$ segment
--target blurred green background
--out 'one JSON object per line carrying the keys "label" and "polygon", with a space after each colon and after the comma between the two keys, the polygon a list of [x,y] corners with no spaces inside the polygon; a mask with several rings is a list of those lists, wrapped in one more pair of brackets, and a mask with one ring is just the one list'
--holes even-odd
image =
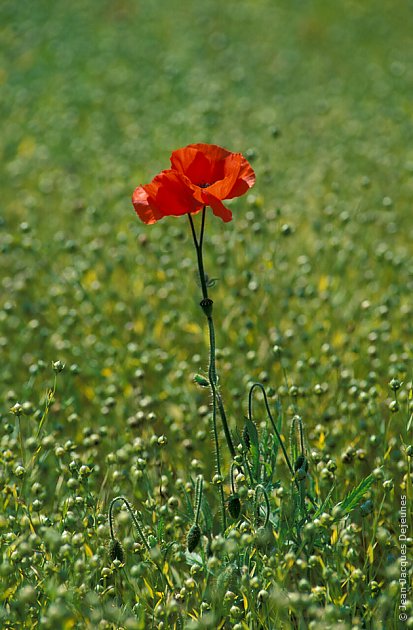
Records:
{"label": "blurred green background", "polygon": [[[13,401],[39,397],[50,380],[50,361],[60,359],[66,363],[60,411],[55,412],[63,435],[86,424],[110,423],[123,428],[127,417],[139,408],[157,413],[160,432],[169,424],[177,430],[199,419],[207,397],[191,385],[192,374],[206,367],[207,355],[195,275],[195,258],[185,220],[170,218],[150,227],[140,223],[129,200],[134,188],[168,166],[171,150],[193,142],[212,142],[246,154],[257,172],[257,184],[249,195],[233,202],[234,222],[225,225],[211,215],[207,227],[207,272],[218,280],[212,294],[216,307],[220,373],[233,424],[242,418],[246,383],[260,377],[276,389],[284,383],[281,367],[271,351],[274,344],[282,345],[289,382],[297,385],[306,400],[298,402],[310,430],[320,421],[330,422],[329,439],[333,446],[345,424],[348,440],[381,426],[380,406],[365,413],[363,403],[341,409],[340,384],[350,378],[362,380],[361,390],[375,383],[380,404],[386,400],[388,379],[411,377],[412,205],[413,180],[412,108],[413,69],[412,2],[370,1],[181,0],[37,2],[3,0],[0,7],[1,58],[0,149],[2,166],[0,206],[1,287],[0,301],[1,395],[4,415]],[[330,388],[322,400],[311,395],[316,383]]]}

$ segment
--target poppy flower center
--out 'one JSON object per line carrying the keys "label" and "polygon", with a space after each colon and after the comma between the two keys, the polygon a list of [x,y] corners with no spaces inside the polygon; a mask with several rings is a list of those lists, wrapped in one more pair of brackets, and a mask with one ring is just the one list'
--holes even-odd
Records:
{"label": "poppy flower center", "polygon": [[210,184],[208,183],[201,183],[197,185],[201,188],[206,188],[210,186]]}

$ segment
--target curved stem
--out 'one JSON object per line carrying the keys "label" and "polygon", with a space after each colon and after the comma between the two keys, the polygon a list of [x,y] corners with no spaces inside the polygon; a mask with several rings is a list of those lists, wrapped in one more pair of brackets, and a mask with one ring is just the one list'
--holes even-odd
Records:
{"label": "curved stem", "polygon": [[129,513],[132,519],[142,541],[148,552],[150,552],[151,548],[136,517],[133,511],[132,507],[126,498],[122,496],[118,496],[113,499],[110,504],[109,511],[109,522],[110,534],[112,541],[115,537],[114,533],[113,518],[113,508],[115,503],[119,501],[123,501],[126,506]]}
{"label": "curved stem", "polygon": [[267,395],[265,389],[262,384],[257,382],[252,385],[249,392],[249,410],[248,408],[249,419],[252,420],[252,397],[254,389],[257,387],[261,390],[264,398],[264,401],[268,417],[272,425],[274,431],[280,444],[285,460],[290,471],[292,476],[294,476],[294,471],[289,458],[280,434],[277,427],[270,410],[268,402]]}

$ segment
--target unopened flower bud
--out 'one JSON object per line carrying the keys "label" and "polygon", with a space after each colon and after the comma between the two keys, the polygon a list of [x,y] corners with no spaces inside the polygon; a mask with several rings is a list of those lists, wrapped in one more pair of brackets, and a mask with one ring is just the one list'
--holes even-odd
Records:
{"label": "unopened flower bud", "polygon": [[200,540],[201,536],[201,532],[200,527],[196,524],[194,524],[189,531],[187,537],[187,548],[190,553],[194,551],[198,544]]}

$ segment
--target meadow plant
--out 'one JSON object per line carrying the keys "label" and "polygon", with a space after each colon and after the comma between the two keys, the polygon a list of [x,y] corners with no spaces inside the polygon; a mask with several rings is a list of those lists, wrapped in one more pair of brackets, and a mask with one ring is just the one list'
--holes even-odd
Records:
{"label": "meadow plant", "polygon": [[[0,629],[55,630],[395,630],[413,628],[412,590],[413,418],[412,349],[413,322],[411,106],[413,57],[410,3],[344,0],[340,3],[190,0],[51,3],[1,1],[0,150],[2,158],[0,236]],[[134,203],[145,225],[133,214],[128,197],[133,184],[162,169],[166,146],[185,146],[193,137],[242,150],[243,155],[199,143],[173,152],[171,166],[134,192]]]}
{"label": "meadow plant", "polygon": [[[339,535],[333,523],[341,523],[357,507],[364,518],[373,510],[372,500],[362,501],[380,472],[369,475],[351,490],[342,501],[332,505],[334,481],[324,500],[310,474],[303,421],[294,403],[297,392],[289,385],[285,367],[283,372],[286,385],[290,392],[294,413],[289,428],[289,450],[282,435],[283,412],[280,399],[273,396],[275,419],[265,387],[261,382],[251,383],[248,394],[248,412],[241,427],[231,427],[226,412],[216,361],[216,339],[213,313],[215,305],[208,292],[214,285],[205,271],[203,249],[205,243],[207,207],[225,222],[232,220],[232,213],[221,202],[243,194],[256,183],[254,171],[245,158],[215,145],[195,144],[172,152],[171,169],[163,171],[148,185],[137,187],[133,195],[133,204],[138,215],[147,224],[153,224],[165,217],[187,215],[194,245],[202,297],[200,306],[207,321],[209,345],[209,362],[206,375],[198,374],[193,379],[200,387],[209,388],[211,404],[211,428],[215,458],[215,473],[210,481],[217,492],[218,504],[210,492],[208,500],[204,495],[204,477],[197,475],[193,505],[187,497],[192,524],[187,534],[185,559],[195,576],[200,571],[206,571],[206,580],[200,612],[189,627],[226,627],[227,619],[235,628],[255,627],[253,619],[260,620],[261,627],[270,628],[276,619],[280,624],[288,618],[294,626],[298,608],[325,600],[325,591],[313,589],[312,597],[281,605],[274,581],[274,553],[284,546],[291,563],[299,569],[308,565],[298,557],[305,552],[309,562],[317,564],[316,548],[329,545],[330,537]],[[164,590],[159,601],[169,601],[169,623],[178,628],[184,623],[178,598],[173,595],[173,580],[168,579],[167,553],[175,544],[165,545],[163,538],[157,540],[163,552],[155,556],[130,503],[123,497],[116,497],[110,504],[111,560],[126,561],[122,545],[114,534],[113,507],[119,500],[125,504],[136,527],[138,535],[164,581]],[[260,423],[261,433],[254,418],[253,405],[255,390],[261,393],[268,423]],[[230,460],[227,476],[223,473],[228,460],[222,451],[218,415],[220,419]],[[283,456],[288,472],[286,484],[278,473],[278,453]],[[255,593],[255,616],[251,616],[251,603],[243,590],[248,583]],[[299,582],[299,590],[305,593],[311,587],[304,577]],[[259,564],[264,583],[253,576]],[[328,478],[335,465],[330,460],[326,469]],[[290,501],[280,503],[285,488]],[[198,231],[194,215],[201,215]],[[282,350],[277,346],[273,351],[279,356]],[[217,530],[217,504],[220,526]],[[396,395],[395,380],[391,386]],[[196,585],[190,579],[191,589]]]}

